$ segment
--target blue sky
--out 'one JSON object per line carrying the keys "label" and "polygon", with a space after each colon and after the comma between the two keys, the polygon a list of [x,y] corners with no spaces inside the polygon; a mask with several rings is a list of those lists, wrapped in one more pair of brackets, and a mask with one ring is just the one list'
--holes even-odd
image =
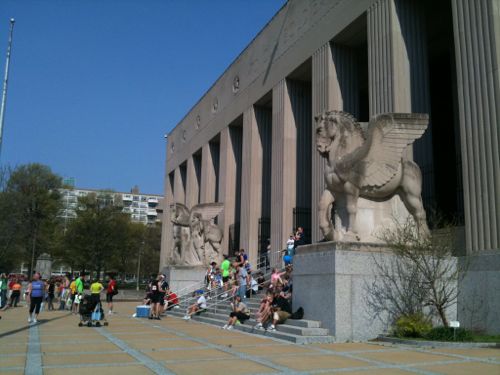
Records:
{"label": "blue sky", "polygon": [[78,188],[109,188],[127,192],[136,183],[144,193],[162,193],[165,156],[164,134],[169,132],[286,1],[281,0],[9,0],[0,0],[0,66],[3,73],[10,17],[16,18],[3,143],[0,163],[13,166],[30,162],[47,163],[58,175],[75,177]]}

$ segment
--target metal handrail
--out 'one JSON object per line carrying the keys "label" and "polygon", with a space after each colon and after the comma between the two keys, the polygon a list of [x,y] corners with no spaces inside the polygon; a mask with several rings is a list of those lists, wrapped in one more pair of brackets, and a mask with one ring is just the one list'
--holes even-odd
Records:
{"label": "metal handrail", "polygon": [[[215,298],[211,298],[212,304],[207,303],[207,307],[204,309],[207,310],[212,309],[213,307],[214,313],[217,313],[217,307],[220,303],[225,302],[226,302],[232,298],[234,298],[234,296],[228,296],[221,299],[218,298],[220,297],[226,293],[228,293],[228,291],[223,291],[223,293],[220,293],[215,296]],[[263,286],[268,282],[267,277],[272,275],[272,272],[268,272],[270,273],[265,273],[264,276],[266,278],[266,282],[261,283],[256,284],[259,286]],[[190,314],[186,312],[186,316],[187,314],[189,316],[193,314]]]}
{"label": "metal handrail", "polygon": [[[178,298],[185,298],[186,296],[190,296],[193,292],[199,289],[206,289],[206,280],[202,280],[202,281],[197,282],[180,289],[180,290],[176,291]],[[264,271],[266,270],[269,265],[270,268],[270,265],[268,261],[266,256],[261,256],[259,261],[257,262],[257,266],[254,272],[258,272],[262,270],[262,266],[264,266]],[[183,292],[186,291],[185,293]]]}

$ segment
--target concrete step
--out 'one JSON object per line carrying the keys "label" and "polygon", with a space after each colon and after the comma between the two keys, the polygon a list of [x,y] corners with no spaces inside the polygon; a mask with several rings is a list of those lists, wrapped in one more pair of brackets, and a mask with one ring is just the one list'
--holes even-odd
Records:
{"label": "concrete step", "polygon": [[[295,321],[289,318],[285,324],[280,324],[276,326],[277,331],[289,333],[296,335],[305,336],[324,336],[329,334],[328,329],[322,328],[316,328],[302,327],[291,324]],[[220,320],[224,325],[228,318],[229,313],[217,312],[219,313],[206,312],[202,315],[212,318]],[[257,323],[256,320],[251,318],[244,323],[254,327]]]}
{"label": "concrete step", "polygon": [[[273,332],[254,329],[255,321],[251,322],[248,321],[244,324],[235,326],[235,330],[240,330],[249,333],[270,337],[287,341],[299,344],[322,343],[329,343],[334,342],[334,337],[326,335],[322,336],[305,336],[293,334],[278,330]],[[227,316],[222,319],[209,316],[209,313],[205,313],[200,315],[193,315],[192,320],[206,323],[221,327],[227,323]],[[181,311],[170,312],[170,315],[178,317],[182,317],[184,315]],[[279,325],[277,329],[281,328]]]}
{"label": "concrete step", "polygon": [[[286,322],[287,325],[290,325],[298,327],[309,328],[321,328],[321,322],[319,321],[301,319],[301,320],[288,319]],[[217,313],[222,313],[228,316],[231,311],[231,310],[230,306],[222,306],[217,308]],[[252,313],[256,312],[258,310],[254,309],[251,309]]]}

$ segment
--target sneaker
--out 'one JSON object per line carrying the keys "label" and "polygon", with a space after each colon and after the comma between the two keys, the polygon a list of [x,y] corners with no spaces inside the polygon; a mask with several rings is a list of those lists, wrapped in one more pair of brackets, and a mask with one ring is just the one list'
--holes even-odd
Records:
{"label": "sneaker", "polygon": [[234,327],[231,325],[227,327],[227,330],[233,330]]}
{"label": "sneaker", "polygon": [[276,330],[275,326],[271,324],[267,329],[267,331],[271,331],[272,332],[276,331]]}
{"label": "sneaker", "polygon": [[38,322],[36,318],[34,318],[33,321],[33,323],[37,324],[36,323]]}
{"label": "sneaker", "polygon": [[188,315],[186,315],[182,318],[185,320],[189,320],[191,317]]}
{"label": "sneaker", "polygon": [[154,318],[151,316],[149,316],[148,319],[152,320]]}
{"label": "sneaker", "polygon": [[154,318],[157,320],[161,320],[162,319],[158,316]]}
{"label": "sneaker", "polygon": [[264,330],[264,328],[262,324],[263,323],[259,323],[253,328],[259,330]]}
{"label": "sneaker", "polygon": [[32,321],[31,317],[28,317],[28,323],[31,323]]}
{"label": "sneaker", "polygon": [[228,326],[226,323],[223,327],[220,327],[225,330],[226,328],[227,330]]}
{"label": "sneaker", "polygon": [[110,310],[109,312],[108,310],[108,315],[110,315],[114,313]]}

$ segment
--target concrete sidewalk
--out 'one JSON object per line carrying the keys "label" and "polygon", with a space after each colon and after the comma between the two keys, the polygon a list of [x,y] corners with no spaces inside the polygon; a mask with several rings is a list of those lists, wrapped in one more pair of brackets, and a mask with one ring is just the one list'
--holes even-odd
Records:
{"label": "concrete sidewalk", "polygon": [[302,346],[233,331],[225,331],[214,327],[167,316],[160,321],[131,318],[136,303],[120,302],[115,304],[118,313],[108,318],[109,326],[97,328],[78,327],[79,317],[65,312],[41,312],[39,324],[29,326],[27,322],[27,309],[22,307],[2,312],[0,323],[0,373],[17,374],[88,374],[90,370],[97,374],[143,374],[147,373],[168,374],[263,374],[268,373],[297,374],[314,373],[382,374],[500,374],[500,349],[413,349],[401,346],[373,344],[369,343],[325,344]]}

